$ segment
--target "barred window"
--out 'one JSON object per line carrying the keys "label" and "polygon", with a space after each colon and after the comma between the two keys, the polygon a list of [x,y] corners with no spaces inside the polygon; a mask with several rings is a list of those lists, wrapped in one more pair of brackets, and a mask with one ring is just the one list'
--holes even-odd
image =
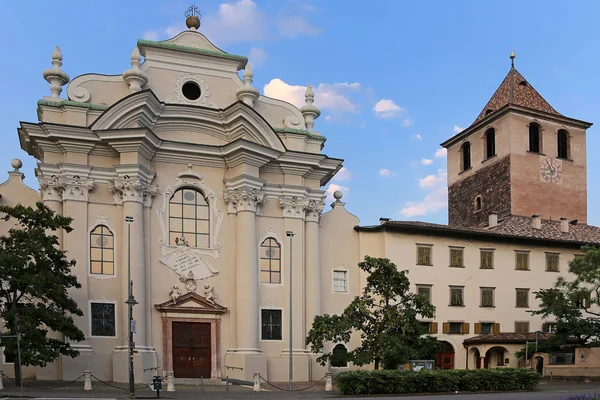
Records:
{"label": "barred window", "polygon": [[90,306],[91,310],[91,336],[116,337],[115,311],[115,303],[102,303],[92,302]]}
{"label": "barred window", "polygon": [[485,287],[481,287],[481,307],[494,307],[494,288]]}
{"label": "barred window", "polygon": [[453,267],[463,267],[464,265],[464,250],[459,248],[451,248],[450,251],[450,266]]}
{"label": "barred window", "polygon": [[336,292],[347,292],[347,271],[346,271],[337,270],[333,271],[333,291]]}
{"label": "barred window", "polygon": [[528,303],[529,295],[529,289],[521,288],[517,288],[516,291],[516,307],[521,308],[525,308],[529,307]]}
{"label": "barred window", "polygon": [[464,302],[463,295],[464,287],[450,287],[450,305],[453,306],[464,306]]}
{"label": "barred window", "polygon": [[263,309],[261,312],[261,340],[282,340],[282,310]]}
{"label": "barred window", "polygon": [[206,248],[210,247],[209,206],[206,199],[201,192],[188,188],[184,188],[176,191],[169,201],[169,245],[180,245],[184,243],[193,247]]}
{"label": "barred window", "polygon": [[529,270],[529,252],[519,251],[520,252],[516,252],[516,269],[519,270]]}
{"label": "barred window", "polygon": [[493,250],[481,250],[480,253],[481,264],[480,267],[482,269],[493,269]]}
{"label": "barred window", "polygon": [[551,253],[546,253],[546,271],[553,272],[559,272],[559,254]]}
{"label": "barred window", "polygon": [[281,248],[279,243],[274,238],[267,238],[261,243],[260,269],[261,283],[273,283],[277,284],[281,283]]}
{"label": "barred window", "polygon": [[431,250],[432,250],[431,246],[417,246],[417,264],[420,265],[428,265],[428,266],[432,265],[432,263]]}
{"label": "barred window", "polygon": [[114,237],[112,232],[105,225],[98,225],[90,232],[90,274],[114,275]]}

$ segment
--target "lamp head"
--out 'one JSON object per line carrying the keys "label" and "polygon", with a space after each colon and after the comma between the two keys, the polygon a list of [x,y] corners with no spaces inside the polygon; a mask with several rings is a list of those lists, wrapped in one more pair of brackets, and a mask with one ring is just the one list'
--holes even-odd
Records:
{"label": "lamp head", "polygon": [[291,237],[295,236],[294,235],[294,232],[292,231],[286,231],[286,236]]}

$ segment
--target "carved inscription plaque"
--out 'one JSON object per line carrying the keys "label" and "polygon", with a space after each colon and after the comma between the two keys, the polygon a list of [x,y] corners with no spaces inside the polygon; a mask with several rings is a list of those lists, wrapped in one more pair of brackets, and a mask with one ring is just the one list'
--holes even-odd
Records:
{"label": "carved inscription plaque", "polygon": [[212,267],[190,248],[186,246],[181,246],[162,257],[160,261],[171,268],[177,273],[182,276],[187,276],[191,270],[195,279],[199,280],[207,278],[218,273],[218,271]]}

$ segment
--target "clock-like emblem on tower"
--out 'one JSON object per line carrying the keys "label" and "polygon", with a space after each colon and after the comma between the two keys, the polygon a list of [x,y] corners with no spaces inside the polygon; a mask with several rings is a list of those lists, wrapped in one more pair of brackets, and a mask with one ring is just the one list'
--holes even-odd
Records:
{"label": "clock-like emblem on tower", "polygon": [[541,177],[544,181],[552,183],[556,183],[561,179],[562,171],[562,164],[559,160],[552,158],[546,158],[541,161],[540,165],[540,169]]}

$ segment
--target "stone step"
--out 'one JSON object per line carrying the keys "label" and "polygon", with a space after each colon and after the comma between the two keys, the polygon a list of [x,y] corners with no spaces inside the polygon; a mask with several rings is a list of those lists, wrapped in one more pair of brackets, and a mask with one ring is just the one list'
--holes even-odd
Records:
{"label": "stone step", "polygon": [[216,386],[225,385],[225,381],[218,379],[211,379],[189,378],[174,378],[174,384],[176,385],[199,386],[203,385],[208,386]]}

